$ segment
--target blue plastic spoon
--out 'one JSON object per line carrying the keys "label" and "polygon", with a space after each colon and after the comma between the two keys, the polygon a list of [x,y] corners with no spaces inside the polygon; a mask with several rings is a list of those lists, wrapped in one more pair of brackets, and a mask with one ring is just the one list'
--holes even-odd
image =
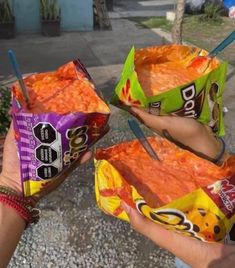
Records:
{"label": "blue plastic spoon", "polygon": [[215,48],[207,55],[205,56],[200,56],[200,55],[193,59],[189,66],[189,67],[200,68],[200,72],[204,73],[209,66],[209,65],[212,59],[216,56],[228,46],[235,40],[235,31],[234,31],[228,36]]}
{"label": "blue plastic spoon", "polygon": [[128,123],[130,128],[141,144],[144,148],[147,153],[149,154],[149,156],[156,160],[160,161],[160,160],[157,154],[154,150],[150,143],[149,143],[147,139],[136,120],[130,119],[129,118]]}
{"label": "blue plastic spoon", "polygon": [[221,43],[208,54],[209,57],[215,57],[217,55],[228,46],[235,40],[235,31],[233,31],[230,35],[225,38]]}
{"label": "blue plastic spoon", "polygon": [[12,66],[16,77],[17,77],[21,89],[25,100],[27,105],[28,108],[29,106],[29,96],[28,91],[24,83],[22,75],[20,71],[19,66],[17,62],[15,54],[12,50],[8,50],[8,55]]}

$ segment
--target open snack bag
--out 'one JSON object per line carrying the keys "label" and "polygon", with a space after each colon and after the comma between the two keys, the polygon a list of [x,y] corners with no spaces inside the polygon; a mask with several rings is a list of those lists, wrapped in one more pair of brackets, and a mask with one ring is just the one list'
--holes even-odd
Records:
{"label": "open snack bag", "polygon": [[66,169],[77,160],[87,151],[89,147],[102,137],[107,131],[107,124],[110,112],[109,108],[103,100],[96,94],[94,85],[88,73],[79,60],[75,60],[64,65],[57,70],[53,72],[34,74],[25,78],[24,81],[29,93],[29,99],[30,105],[27,106],[20,89],[18,82],[12,86],[13,96],[12,112],[15,134],[20,160],[22,185],[25,196],[31,196],[38,193],[56,179],[56,176]]}
{"label": "open snack bag", "polygon": [[142,214],[154,222],[164,225],[167,228],[195,238],[201,241],[235,243],[235,177],[233,176],[235,169],[235,158],[231,158],[221,167],[217,166],[210,162],[195,155],[188,151],[181,149],[172,143],[165,139],[156,137],[151,137],[147,139],[158,154],[160,161],[155,160],[150,157],[143,148],[139,141],[135,140],[115,145],[106,149],[101,149],[97,150],[95,158],[95,187],[97,203],[101,210],[108,214],[124,220],[129,220],[127,215],[121,206],[121,200],[125,201],[128,205],[136,209]]}
{"label": "open snack bag", "polygon": [[163,115],[169,114],[194,118],[203,123],[209,125],[217,135],[224,135],[224,127],[222,109],[222,97],[226,76],[227,63],[222,63],[216,58],[200,57],[200,60],[193,61],[198,55],[204,56],[209,53],[199,48],[189,46],[175,45],[166,45],[157,47],[149,47],[137,50],[133,47],[129,53],[124,65],[120,80],[115,89],[115,92],[110,103],[128,110],[128,106],[144,107],[150,110],[151,113]]}

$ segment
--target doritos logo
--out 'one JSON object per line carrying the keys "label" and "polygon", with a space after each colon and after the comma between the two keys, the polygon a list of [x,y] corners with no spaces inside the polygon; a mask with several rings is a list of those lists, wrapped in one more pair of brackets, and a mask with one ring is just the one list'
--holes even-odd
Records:
{"label": "doritos logo", "polygon": [[196,93],[196,89],[195,84],[191,84],[191,85],[181,89],[181,95],[184,102],[183,105],[183,107],[176,111],[172,113],[174,115],[186,117],[195,118],[199,118],[199,117],[201,113],[205,95],[204,90],[202,90],[197,96]]}

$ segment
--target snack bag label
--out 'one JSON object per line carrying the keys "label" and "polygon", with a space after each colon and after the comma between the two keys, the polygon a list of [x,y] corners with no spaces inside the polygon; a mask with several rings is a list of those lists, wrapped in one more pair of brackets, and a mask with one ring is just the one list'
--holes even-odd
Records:
{"label": "snack bag label", "polygon": [[[15,137],[18,147],[18,151],[20,160],[22,187],[25,196],[31,196],[38,193],[50,184],[50,182],[54,181],[60,173],[70,167],[73,162],[78,160],[87,150],[107,132],[107,125],[109,117],[109,113],[96,113],[76,112],[64,114],[59,114],[52,112],[37,114],[26,112],[16,98],[13,95],[12,108],[12,114],[15,133]],[[91,79],[80,63],[78,66],[78,61],[73,62],[77,68],[79,67],[78,71],[83,73],[87,78]]]}
{"label": "snack bag label", "polygon": [[197,239],[206,242],[219,242],[235,244],[235,176],[218,181],[213,184],[203,188],[200,188],[164,206],[156,208],[151,208],[133,186],[129,185],[116,169],[106,160],[95,160],[95,165],[96,169],[95,176],[95,190],[97,203],[101,210],[108,214],[123,220],[129,221],[128,216],[123,210],[121,206],[122,199],[130,206],[136,209],[147,218],[156,223],[162,225],[166,228]]}
{"label": "snack bag label", "polygon": [[127,110],[129,106],[134,106],[148,108],[151,113],[159,115],[164,115],[169,114],[193,118],[202,123],[209,125],[218,135],[222,136],[225,132],[223,118],[223,102],[222,95],[224,91],[225,80],[226,78],[227,64],[226,62],[221,64],[216,68],[204,75],[184,85],[169,89],[169,90],[158,95],[148,97],[145,94],[138,79],[135,69],[135,48],[133,47],[129,53],[123,67],[121,77],[115,89],[114,95],[111,99],[112,104]]}

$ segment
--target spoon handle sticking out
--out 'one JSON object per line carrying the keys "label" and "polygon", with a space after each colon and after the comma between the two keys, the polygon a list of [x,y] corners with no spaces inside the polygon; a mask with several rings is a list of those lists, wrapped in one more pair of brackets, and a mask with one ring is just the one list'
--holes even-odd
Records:
{"label": "spoon handle sticking out", "polygon": [[28,91],[23,80],[23,78],[18,65],[15,54],[12,50],[8,50],[8,55],[12,66],[16,77],[17,77],[19,84],[25,100],[27,105],[28,108],[30,103],[29,100],[29,96]]}

